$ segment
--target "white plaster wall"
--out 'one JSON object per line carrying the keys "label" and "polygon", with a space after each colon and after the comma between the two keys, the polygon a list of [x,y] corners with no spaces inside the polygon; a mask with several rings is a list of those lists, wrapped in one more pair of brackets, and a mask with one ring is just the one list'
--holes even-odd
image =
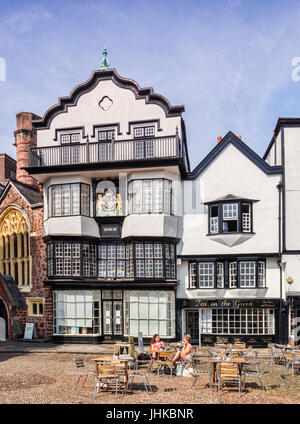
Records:
{"label": "white plaster wall", "polygon": [[[92,135],[93,131],[93,125],[101,125],[115,123],[120,123],[120,128],[121,136],[116,135],[116,140],[127,139],[132,138],[133,134],[127,134],[129,121],[150,120],[160,119],[162,131],[156,132],[157,136],[175,135],[177,126],[181,136],[181,117],[172,117],[166,118],[165,112],[159,105],[151,104],[146,104],[145,99],[136,99],[134,94],[131,90],[119,87],[111,80],[102,80],[89,92],[82,95],[75,106],[69,106],[66,113],[59,113],[52,121],[49,129],[42,129],[38,131],[37,142],[38,147],[47,146],[59,145],[59,141],[52,141],[55,137],[55,129],[84,126],[87,134]],[[99,107],[99,103],[104,96],[108,96],[113,102],[112,106],[106,111]],[[95,141],[92,137],[89,142]]]}
{"label": "white plaster wall", "polygon": [[285,150],[285,176],[286,198],[286,246],[287,250],[300,250],[300,188],[300,128],[284,128]]}
{"label": "white plaster wall", "polygon": [[[286,295],[290,292],[299,292],[300,294],[300,254],[294,255],[288,254],[290,255],[283,255],[282,262],[286,264],[284,265],[283,270],[283,290]],[[289,284],[286,280],[287,277],[292,277],[294,282],[290,283]]]}
{"label": "white plaster wall", "polygon": [[[230,144],[209,166],[198,178],[198,181],[184,181],[184,196],[183,201],[185,213],[183,220],[183,236],[178,253],[184,255],[231,254],[254,253],[276,253],[278,249],[278,191],[276,187],[280,179],[280,175],[267,175],[235,147]],[[253,203],[253,231],[256,233],[240,244],[230,247],[212,240],[214,236],[208,237],[208,207],[203,203],[217,198],[230,194],[260,201]],[[232,235],[223,235],[227,237]]]}
{"label": "white plaster wall", "polygon": [[180,265],[177,266],[177,276],[179,281],[179,285],[177,289],[177,298],[192,299],[197,299],[201,298],[205,299],[224,298],[232,299],[247,298],[280,298],[280,274],[276,258],[266,258],[266,288],[260,289],[255,288],[243,289],[235,288],[237,289],[188,289],[189,282],[188,271],[188,261],[182,261]]}

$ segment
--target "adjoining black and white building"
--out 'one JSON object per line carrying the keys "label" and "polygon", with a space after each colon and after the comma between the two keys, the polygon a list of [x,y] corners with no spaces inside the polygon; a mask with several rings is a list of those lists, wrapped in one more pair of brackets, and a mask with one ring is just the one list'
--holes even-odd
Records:
{"label": "adjoining black and white building", "polygon": [[[114,69],[102,69],[94,72],[88,81],[74,88],[70,96],[62,98],[39,119],[33,122],[37,135],[37,147],[31,147],[28,172],[42,184],[44,189],[44,239],[47,243],[47,279],[44,283],[51,286],[53,298],[53,336],[55,340],[99,341],[137,335],[140,330],[146,338],[158,333],[166,340],[181,339],[185,332],[191,333],[194,343],[210,344],[217,340],[244,340],[253,345],[258,345],[287,340],[291,313],[297,314],[300,285],[297,281],[299,228],[295,201],[300,180],[297,164],[297,120],[278,121],[277,129],[264,159],[251,150],[240,138],[229,132],[198,165],[194,170],[190,170],[182,106],[171,106],[167,99],[153,92],[152,88],[140,88],[135,81],[121,77]],[[284,141],[281,133],[285,125],[289,126]],[[288,275],[293,276],[293,283],[285,282]]]}

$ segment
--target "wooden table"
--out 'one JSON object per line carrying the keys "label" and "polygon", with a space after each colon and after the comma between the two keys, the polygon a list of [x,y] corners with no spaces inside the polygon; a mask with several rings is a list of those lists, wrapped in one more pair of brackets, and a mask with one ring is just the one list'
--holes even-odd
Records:
{"label": "wooden table", "polygon": [[228,364],[231,363],[238,364],[240,372],[241,373],[242,368],[243,364],[246,364],[247,362],[244,358],[240,357],[235,357],[237,358],[231,358],[227,360],[223,359],[211,358],[210,361],[213,365],[214,366],[213,375],[213,383],[215,384],[217,383],[216,374],[217,364],[220,363]]}
{"label": "wooden table", "polygon": [[129,362],[133,359],[117,359],[113,358],[113,356],[104,355],[94,358],[93,358],[90,360],[97,362],[106,362],[120,364],[124,364],[124,371],[126,382],[127,385],[128,383],[128,362]]}

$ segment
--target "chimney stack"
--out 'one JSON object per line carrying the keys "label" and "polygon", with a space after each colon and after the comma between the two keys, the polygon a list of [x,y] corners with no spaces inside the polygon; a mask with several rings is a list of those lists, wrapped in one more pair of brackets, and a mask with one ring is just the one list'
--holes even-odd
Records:
{"label": "chimney stack", "polygon": [[16,176],[18,181],[29,186],[37,188],[39,187],[39,183],[22,168],[27,168],[28,166],[29,151],[31,147],[37,147],[37,134],[35,129],[32,124],[32,119],[38,119],[39,117],[33,113],[25,112],[21,112],[16,115],[16,120],[17,128],[14,133],[15,137],[15,141],[17,162],[17,169]]}
{"label": "chimney stack", "polygon": [[242,136],[240,135],[236,136],[241,140],[242,140]]}
{"label": "chimney stack", "polygon": [[220,136],[218,137],[217,138],[217,143],[220,143],[222,139],[222,137]]}

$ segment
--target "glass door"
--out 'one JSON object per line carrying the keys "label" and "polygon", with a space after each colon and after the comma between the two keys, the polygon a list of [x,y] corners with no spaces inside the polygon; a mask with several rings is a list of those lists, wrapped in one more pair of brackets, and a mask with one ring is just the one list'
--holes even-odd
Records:
{"label": "glass door", "polygon": [[199,343],[199,311],[195,310],[191,310],[186,312],[186,333],[191,335],[191,342],[194,343]]}
{"label": "glass door", "polygon": [[111,335],[112,333],[112,301],[103,301],[103,312],[104,316],[103,319],[104,327],[103,331],[105,335]]}
{"label": "glass door", "polygon": [[123,335],[123,308],[122,291],[116,290],[102,290],[103,308],[103,334],[108,338],[112,338],[115,336],[119,337]]}
{"label": "glass door", "polygon": [[114,301],[113,304],[113,331],[114,335],[122,335],[123,331],[122,318],[122,301]]}

